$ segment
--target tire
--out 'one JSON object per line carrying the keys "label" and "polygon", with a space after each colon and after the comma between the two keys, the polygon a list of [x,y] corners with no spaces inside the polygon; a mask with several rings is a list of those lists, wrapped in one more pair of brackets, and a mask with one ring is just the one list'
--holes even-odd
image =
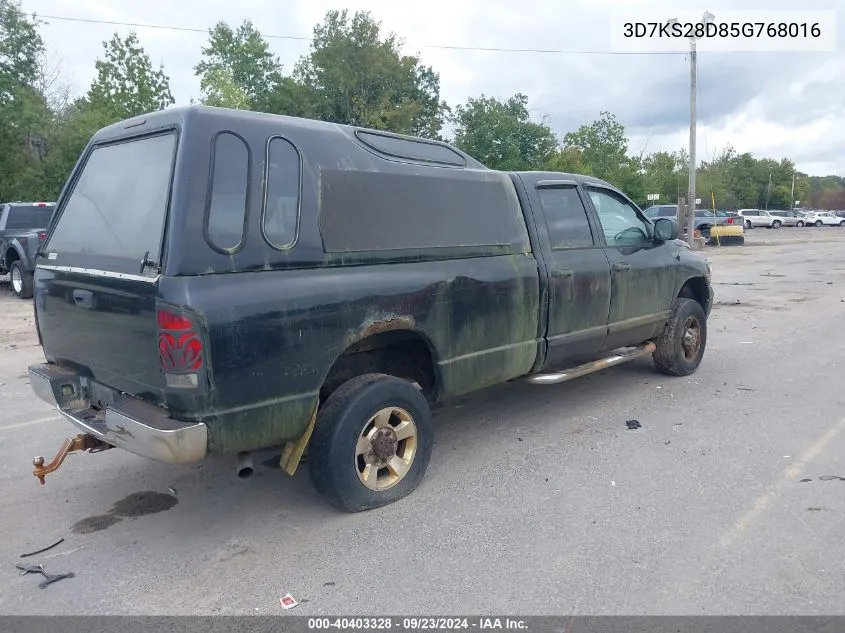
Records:
{"label": "tire", "polygon": [[752,228],[752,224],[750,220],[745,220],[745,227],[746,229],[750,229]]}
{"label": "tire", "polygon": [[805,225],[803,220],[799,220],[796,224],[796,227],[804,227]]}
{"label": "tire", "polygon": [[839,227],[845,227],[845,220],[839,222]]}
{"label": "tire", "polygon": [[[332,393],[319,412],[308,451],[310,476],[315,489],[331,504],[344,511],[357,512],[384,506],[400,500],[415,490],[421,481],[427,468],[433,448],[433,422],[429,405],[421,391],[408,381],[382,374],[366,374],[348,380]],[[408,418],[416,435],[398,441],[395,432],[383,434],[378,446],[370,441],[368,453],[359,453],[360,439],[383,428],[394,429],[401,425],[407,429]],[[401,477],[393,468],[378,465],[396,459],[406,464],[411,450],[410,465]],[[394,409],[387,418],[375,415],[386,409]],[[378,460],[374,466],[368,460]]]}
{"label": "tire", "polygon": [[816,228],[817,227],[821,227],[823,226],[823,222],[821,220],[817,220],[815,223]]}
{"label": "tire", "polygon": [[781,228],[782,224],[782,222],[778,220],[774,220],[772,224],[772,228],[777,229]]}
{"label": "tire", "polygon": [[33,297],[33,274],[25,270],[20,261],[13,261],[10,267],[10,280],[13,292],[19,299],[28,299]]}
{"label": "tire", "polygon": [[[652,356],[656,369],[664,374],[672,376],[687,376],[693,374],[700,364],[706,347],[707,331],[706,316],[700,304],[695,300],[683,298],[677,298],[672,303],[668,320],[660,337],[655,340],[656,349]],[[694,351],[685,346],[685,335],[689,335],[691,327],[697,327],[697,338],[688,341],[693,343]]]}

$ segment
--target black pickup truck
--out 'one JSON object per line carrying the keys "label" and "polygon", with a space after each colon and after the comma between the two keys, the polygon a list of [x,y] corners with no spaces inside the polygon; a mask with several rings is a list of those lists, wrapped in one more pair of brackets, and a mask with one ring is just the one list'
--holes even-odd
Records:
{"label": "black pickup truck", "polygon": [[46,232],[56,203],[40,202],[11,202],[0,204],[0,275],[9,274],[12,289],[15,295],[23,300],[33,297],[33,273],[36,254],[42,242],[46,237]]}
{"label": "black pickup truck", "polygon": [[94,136],[64,190],[35,274],[36,323],[47,362],[29,367],[32,389],[82,432],[67,440],[51,463],[36,457],[34,474],[42,481],[73,450],[100,451],[114,446],[165,463],[190,463],[212,454],[231,453],[240,477],[252,474],[252,451],[279,446],[282,469],[293,475],[305,451],[314,487],[336,506],[354,512],[390,503],[410,493],[424,476],[433,448],[432,405],[517,378],[547,386],[648,354],[666,375],[691,375],[702,360],[712,299],[709,264],[677,239],[673,220],[650,221],[623,193],[599,179],[559,173],[505,173],[491,170],[446,143],[296,118],[194,106],[170,109],[107,127]]}

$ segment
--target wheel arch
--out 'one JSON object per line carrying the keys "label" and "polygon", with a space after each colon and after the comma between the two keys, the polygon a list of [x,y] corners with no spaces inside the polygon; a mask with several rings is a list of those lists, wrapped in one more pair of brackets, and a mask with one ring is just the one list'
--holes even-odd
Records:
{"label": "wheel arch", "polygon": [[311,422],[301,437],[287,446],[282,457],[282,467],[290,476],[295,473],[312,435],[317,414],[331,395],[342,385],[352,379],[365,374],[385,374],[404,379],[416,384],[429,403],[439,401],[441,392],[441,378],[436,350],[429,338],[416,327],[411,317],[388,316],[369,320],[346,336],[343,350],[338,354],[328,369],[320,384],[319,395]]}
{"label": "wheel arch", "polygon": [[708,306],[708,299],[709,293],[707,287],[707,280],[703,277],[696,276],[688,278],[682,285],[677,295],[677,298],[685,298],[695,300],[702,308],[707,314]]}

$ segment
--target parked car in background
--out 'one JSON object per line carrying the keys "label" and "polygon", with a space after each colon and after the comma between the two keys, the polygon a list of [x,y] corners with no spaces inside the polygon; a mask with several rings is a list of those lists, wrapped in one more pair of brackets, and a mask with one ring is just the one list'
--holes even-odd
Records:
{"label": "parked car in background", "polygon": [[770,215],[774,216],[782,221],[783,226],[794,227],[803,227],[805,224],[804,215],[796,211],[789,211],[778,210],[774,211],[769,211]]}
{"label": "parked car in background", "polygon": [[[707,240],[710,236],[710,231],[714,226],[727,225],[733,224],[736,220],[728,215],[721,216],[714,212],[706,209],[697,209],[694,228]],[[644,210],[644,214],[649,218],[653,220],[660,218],[669,218],[675,220],[677,216],[677,205],[666,204],[668,205],[654,205]],[[680,234],[684,232],[685,227],[679,227]]]}
{"label": "parked car in background", "polygon": [[783,224],[782,219],[772,215],[768,211],[757,209],[739,209],[736,214],[743,219],[743,224],[746,229],[758,227],[775,228],[780,228]]}
{"label": "parked car in background", "polygon": [[36,254],[41,243],[46,237],[46,231],[55,207],[54,202],[8,202],[0,205],[0,275],[9,274],[13,292],[18,298],[27,299],[32,297],[34,263]]}
{"label": "parked car in background", "polygon": [[825,226],[840,226],[845,227],[845,217],[840,217],[829,211],[816,211],[809,213],[805,219],[805,222],[808,226],[811,225],[818,227]]}

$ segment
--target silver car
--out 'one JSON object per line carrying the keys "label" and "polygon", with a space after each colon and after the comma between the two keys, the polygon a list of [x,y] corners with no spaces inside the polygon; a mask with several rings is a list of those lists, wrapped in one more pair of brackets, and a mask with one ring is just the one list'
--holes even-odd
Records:
{"label": "silver car", "polygon": [[781,218],[771,215],[768,211],[757,209],[740,209],[735,213],[743,219],[744,228],[748,229],[756,227],[779,228],[784,224]]}
{"label": "silver car", "polygon": [[779,211],[770,211],[769,214],[782,221],[782,225],[789,227],[804,227],[805,222],[801,213],[794,211]]}

